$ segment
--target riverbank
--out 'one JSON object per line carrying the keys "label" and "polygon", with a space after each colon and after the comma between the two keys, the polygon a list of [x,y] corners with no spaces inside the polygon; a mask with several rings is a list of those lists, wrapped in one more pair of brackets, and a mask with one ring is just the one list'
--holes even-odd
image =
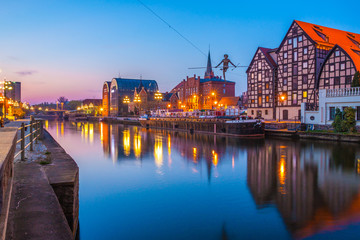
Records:
{"label": "riverbank", "polygon": [[[79,170],[76,163],[52,137],[45,129],[42,137],[34,147],[34,151],[31,152],[27,151],[25,161],[21,161],[17,159],[13,162],[16,149],[16,142],[17,128],[5,127],[3,131],[11,132],[12,136],[8,137],[12,141],[6,141],[11,148],[1,146],[1,150],[8,151],[7,164],[3,164],[4,168],[9,170],[1,172],[3,186],[9,185],[11,187],[2,190],[3,196],[3,205],[1,211],[1,220],[0,224],[2,233],[2,239],[70,239],[75,239],[78,231],[78,225],[79,203],[78,195],[79,187]],[[5,139],[3,134],[1,132],[1,140]],[[16,125],[16,121],[12,125]]]}

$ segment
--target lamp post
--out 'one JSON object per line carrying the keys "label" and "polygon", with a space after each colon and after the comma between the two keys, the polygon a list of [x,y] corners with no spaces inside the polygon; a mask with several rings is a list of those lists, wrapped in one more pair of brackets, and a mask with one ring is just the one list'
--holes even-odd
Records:
{"label": "lamp post", "polygon": [[138,104],[139,106],[139,114],[140,116],[140,112],[141,108],[140,110],[141,99],[139,95],[137,93],[134,98],[134,102]]}
{"label": "lamp post", "polygon": [[[130,100],[128,96],[126,96],[123,98],[123,102],[125,105],[126,103],[128,108],[128,105],[130,102]],[[127,108],[127,113],[128,111],[128,110]]]}
{"label": "lamp post", "polygon": [[158,89],[157,91],[154,95],[154,97],[157,103],[157,111],[159,108],[159,103],[163,98],[162,93],[158,92],[160,91]]}
{"label": "lamp post", "polygon": [[[281,103],[283,103],[285,99],[285,95],[281,95],[279,99],[280,103]],[[280,104],[279,105],[279,117],[278,122],[280,122]]]}

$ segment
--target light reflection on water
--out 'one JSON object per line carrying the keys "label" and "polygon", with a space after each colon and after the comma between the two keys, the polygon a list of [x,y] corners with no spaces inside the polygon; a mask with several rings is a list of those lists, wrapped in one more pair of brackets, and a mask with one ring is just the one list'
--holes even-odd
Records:
{"label": "light reflection on water", "polygon": [[343,143],[279,140],[243,140],[232,138],[158,130],[101,123],[88,123],[50,122],[45,124],[50,132],[77,162],[80,168],[80,207],[81,239],[305,239],[335,239],[339,238],[360,239],[360,145]]}

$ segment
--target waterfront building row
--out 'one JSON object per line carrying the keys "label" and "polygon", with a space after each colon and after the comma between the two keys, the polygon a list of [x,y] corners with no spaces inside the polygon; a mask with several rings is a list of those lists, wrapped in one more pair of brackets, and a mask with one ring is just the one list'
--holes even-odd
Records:
{"label": "waterfront building row", "polygon": [[255,117],[260,116],[266,119],[274,119],[279,118],[285,120],[301,119],[301,103],[306,103],[309,108],[317,109],[319,105],[319,89],[326,89],[350,88],[353,77],[356,71],[360,71],[360,34],[353,33],[321,26],[314,24],[294,20],[279,47],[274,49],[259,47],[256,52],[247,70],[248,101],[248,115]]}

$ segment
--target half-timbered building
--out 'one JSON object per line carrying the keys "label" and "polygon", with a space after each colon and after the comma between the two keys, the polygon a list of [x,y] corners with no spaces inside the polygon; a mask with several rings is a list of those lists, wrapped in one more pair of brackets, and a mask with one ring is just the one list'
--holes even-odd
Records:
{"label": "half-timbered building", "polygon": [[277,75],[276,71],[277,67],[276,60],[277,59],[275,51],[277,49],[271,49],[267,48],[259,47],[256,52],[247,70],[248,84],[248,115],[254,117],[261,117],[267,119],[275,119],[275,100],[274,96],[277,95],[273,92],[276,90],[276,79]]}
{"label": "half-timbered building", "polygon": [[[360,35],[348,32],[299,21],[295,20],[291,25],[288,31],[276,51],[277,76],[274,80],[275,89],[272,93],[276,110],[273,119],[279,118],[283,120],[296,120],[301,118],[301,103],[305,102],[308,107],[316,109],[318,102],[318,90],[325,88],[349,87],[355,71],[359,70],[360,60]],[[250,67],[254,71],[248,70],[248,84],[250,111],[251,116],[251,109],[263,106],[262,98],[259,100],[259,84],[253,88],[254,79],[252,77],[263,73],[262,69],[255,70],[253,64],[254,58]]]}

